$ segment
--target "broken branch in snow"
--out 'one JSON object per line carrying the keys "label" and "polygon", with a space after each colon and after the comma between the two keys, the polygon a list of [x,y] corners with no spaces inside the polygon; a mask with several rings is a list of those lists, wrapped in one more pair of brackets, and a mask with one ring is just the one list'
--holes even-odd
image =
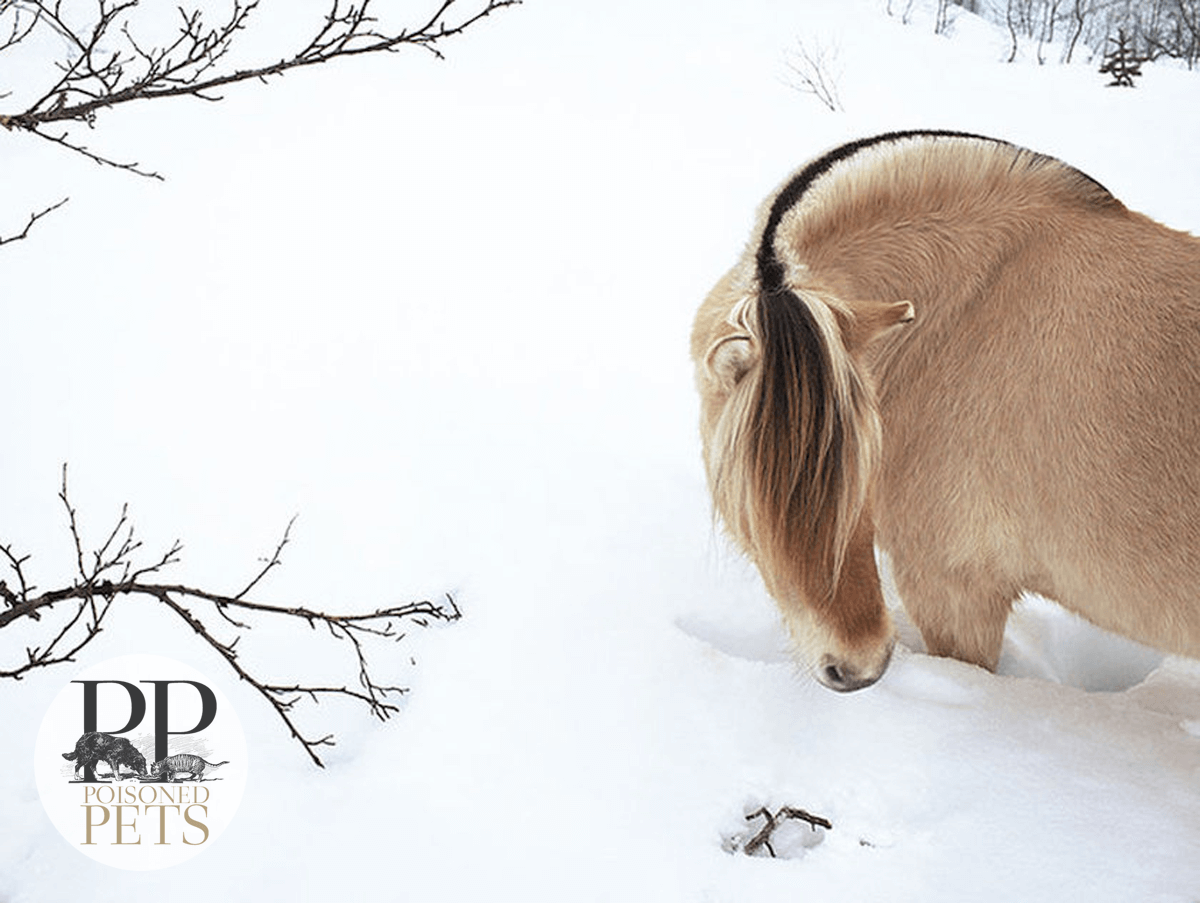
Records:
{"label": "broken branch in snow", "polygon": [[772,837],[781,824],[789,820],[799,820],[808,823],[814,832],[818,826],[827,830],[832,829],[832,824],[825,818],[813,815],[802,809],[788,806],[781,807],[774,815],[764,806],[746,815],[746,820],[749,822],[761,817],[765,820],[763,827],[741,847],[746,855],[753,856],[764,847],[772,858],[776,858],[776,853],[771,844]]}
{"label": "broken branch in snow", "polygon": [[[279,566],[295,519],[289,523],[275,549],[241,591],[230,595],[179,584],[158,583],[147,579],[180,560],[181,542],[175,541],[161,556],[146,563],[135,563],[135,554],[143,544],[136,538],[125,507],[100,547],[87,550],[67,488],[67,472],[65,464],[59,497],[66,511],[77,571],[68,586],[40,593],[30,582],[26,569],[30,556],[17,554],[10,545],[0,545],[0,563],[5,563],[15,587],[0,579],[0,630],[23,624],[42,636],[39,644],[26,647],[22,661],[0,662],[0,678],[20,679],[31,670],[75,661],[75,656],[97,638],[116,599],[136,595],[161,604],[190,628],[269,703],[315,764],[323,767],[317,748],[334,744],[333,736],[308,736],[297,726],[293,711],[297,703],[331,697],[348,699],[365,706],[370,714],[383,722],[400,709],[389,698],[406,693],[406,688],[377,682],[369,665],[365,643],[373,638],[403,640],[401,625],[412,623],[423,627],[434,621],[451,622],[462,616],[451,595],[442,603],[421,601],[379,608],[365,613],[333,614],[319,609],[268,604],[246,598],[270,571]],[[252,625],[241,619],[253,617],[300,620],[313,629],[324,628],[333,639],[349,643],[358,685],[354,686],[299,681],[281,682],[260,677],[242,661],[235,647]],[[27,621],[40,622],[48,615],[46,623],[32,628]]]}

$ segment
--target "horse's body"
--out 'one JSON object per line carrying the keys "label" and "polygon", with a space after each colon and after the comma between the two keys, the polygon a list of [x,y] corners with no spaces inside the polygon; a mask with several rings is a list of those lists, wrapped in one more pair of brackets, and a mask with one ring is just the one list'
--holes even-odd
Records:
{"label": "horse's body", "polygon": [[897,133],[846,145],[804,167],[767,201],[743,259],[715,288],[697,314],[691,345],[702,399],[702,437],[715,506],[735,540],[754,558],[794,637],[824,683],[842,691],[867,685],[883,674],[893,637],[875,571],[874,544],[890,554],[901,598],[932,652],[995,668],[1010,607],[1023,590],[1046,595],[1098,625],[1172,653],[1200,657],[1200,240],[1130,211],[1093,180],[1058,161],[994,140],[947,133]]}

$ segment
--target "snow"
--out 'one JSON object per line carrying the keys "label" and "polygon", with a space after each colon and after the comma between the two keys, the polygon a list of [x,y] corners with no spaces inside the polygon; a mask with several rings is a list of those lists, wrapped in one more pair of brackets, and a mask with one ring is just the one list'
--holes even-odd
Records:
{"label": "snow", "polygon": [[[0,755],[0,901],[277,899],[588,900],[1196,901],[1200,887],[1200,668],[1104,634],[1033,598],[1012,619],[999,675],[924,655],[911,625],[885,679],[856,695],[830,694],[790,660],[770,599],[713,526],[700,467],[687,339],[693,309],[745,242],[756,205],[791,169],[837,142],[897,127],[957,128],[997,135],[1067,159],[1136,208],[1179,228],[1200,230],[1195,74],[1152,65],[1136,90],[1106,89],[1092,66],[1004,65],[1006,35],[963,15],[950,39],[933,35],[927,10],[906,27],[877,0],[529,4],[493,17],[449,47],[449,60],[397,55],[228,91],[222,104],[168,102],[104,115],[88,143],[166,173],[164,184],[105,170],[6,134],[3,233],[66,194],[71,202],[3,250],[5,439],[0,445],[0,538],[35,556],[29,567],[44,587],[69,572],[71,551],[55,496],[64,460],[87,535],[100,536],[126,501],[148,550],[184,539],[178,580],[219,588],[241,584],[299,511],[285,563],[263,587],[270,600],[362,608],[453,591],[466,616],[455,625],[417,633],[393,652],[412,693],[388,725],[343,718],[327,770],[314,769],[264,705],[178,625],[141,602],[124,603],[79,666],[138,651],[175,657],[208,675],[239,710],[254,766],[236,820],[205,854],[160,873],[110,870],[72,851],[41,810],[31,756],[41,718],[72,666],[0,685],[6,743]],[[834,828],[776,860],[726,852],[753,809],[788,805],[828,818]],[[798,38],[836,48],[842,114],[789,87],[786,61]]]}

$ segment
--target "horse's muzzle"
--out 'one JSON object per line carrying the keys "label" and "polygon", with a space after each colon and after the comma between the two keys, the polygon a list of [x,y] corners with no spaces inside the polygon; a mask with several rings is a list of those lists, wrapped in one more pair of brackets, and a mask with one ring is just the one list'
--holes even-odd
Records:
{"label": "horse's muzzle", "polygon": [[856,666],[828,654],[823,656],[816,671],[817,680],[827,688],[840,692],[849,692],[865,688],[875,683],[887,669],[892,654],[892,646],[888,647],[887,653],[879,666],[868,672]]}

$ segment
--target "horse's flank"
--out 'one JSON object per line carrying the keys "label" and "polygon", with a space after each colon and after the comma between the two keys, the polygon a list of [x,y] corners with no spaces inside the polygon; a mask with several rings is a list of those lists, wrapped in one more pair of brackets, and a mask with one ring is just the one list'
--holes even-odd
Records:
{"label": "horse's flank", "polygon": [[872,541],[891,554],[901,596],[931,651],[994,667],[1010,605],[1023,590],[1041,592],[1105,627],[1171,652],[1200,656],[1200,465],[1200,242],[1129,211],[1097,182],[1056,160],[996,141],[969,136],[918,133],[874,139],[841,148],[799,170],[764,206],[744,259],[716,286],[697,315],[692,342],[702,400],[702,437],[715,506],[735,540],[754,558],[794,635],[829,684],[843,690],[871,682],[885,667],[891,636],[869,551]]}

